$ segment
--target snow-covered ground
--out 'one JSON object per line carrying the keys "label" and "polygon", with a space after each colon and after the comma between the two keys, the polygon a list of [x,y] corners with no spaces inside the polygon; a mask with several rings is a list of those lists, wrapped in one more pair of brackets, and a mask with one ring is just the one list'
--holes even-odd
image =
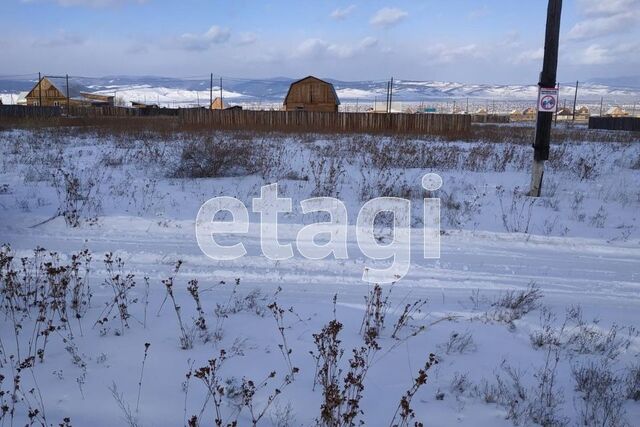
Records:
{"label": "snow-covered ground", "polygon": [[[553,146],[541,199],[525,197],[532,154],[529,145],[364,136],[294,136],[217,133],[164,134],[56,129],[52,130],[7,130],[0,132],[0,244],[6,243],[0,263],[1,316],[0,345],[0,403],[8,408],[0,424],[24,425],[31,410],[35,422],[57,425],[70,416],[70,425],[125,425],[164,426],[187,425],[194,415],[200,426],[215,426],[217,408],[224,423],[271,425],[314,425],[318,420],[340,411],[344,422],[357,400],[355,419],[370,425],[407,425],[419,420],[430,426],[591,425],[633,425],[640,417],[640,341],[636,328],[640,319],[640,143],[628,134],[600,133],[601,142],[565,141]],[[301,213],[299,201],[311,196],[335,196],[344,201],[349,215],[348,260],[306,260],[294,249],[294,259],[273,262],[262,255],[256,213],[246,236],[225,236],[223,243],[242,241],[249,253],[235,261],[212,261],[203,254],[196,243],[194,224],[200,204],[222,194],[240,199],[250,208],[262,185],[278,182],[280,195],[293,198],[293,213],[281,215],[281,243],[292,242],[301,226],[324,218]],[[367,310],[367,301],[375,301],[377,288],[360,280],[366,268],[386,263],[369,259],[358,248],[352,227],[361,204],[381,195],[412,199],[412,261],[408,274],[394,285],[383,285],[377,307],[385,320]],[[445,184],[436,194],[442,202],[442,252],[440,260],[422,259],[422,174],[439,172]],[[55,295],[30,294],[19,298],[9,284],[25,289],[48,289],[65,277],[69,279],[68,322]],[[425,385],[415,380],[433,352],[439,362],[429,367]],[[39,260],[55,259],[45,271],[35,274],[34,248]],[[87,248],[92,258],[85,273],[84,256],[72,257]],[[338,350],[336,363],[317,354]],[[377,229],[383,244],[391,232],[382,225]],[[60,272],[53,267],[76,262],[79,267]],[[86,305],[73,308],[73,288]],[[120,269],[107,258],[111,252],[123,262]],[[328,378],[337,388],[324,387],[316,379]],[[405,395],[415,419],[400,404]],[[19,258],[26,257],[26,273]]]}

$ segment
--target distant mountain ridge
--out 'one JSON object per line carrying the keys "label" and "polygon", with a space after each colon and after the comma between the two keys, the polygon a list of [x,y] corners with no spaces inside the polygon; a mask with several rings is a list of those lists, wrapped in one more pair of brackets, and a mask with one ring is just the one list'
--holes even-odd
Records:
{"label": "distant mountain ridge", "polygon": [[[161,102],[205,102],[209,97],[210,80],[199,78],[179,78],[155,76],[117,76],[94,77],[70,77],[73,82],[89,91],[120,94],[128,100],[135,99],[152,101],[157,98]],[[394,85],[393,98],[397,101],[409,101],[413,102],[471,98],[489,100],[528,100],[535,99],[537,95],[537,86],[533,83],[529,85],[518,85],[474,84],[450,82],[407,80],[395,80]],[[260,79],[223,78],[224,97],[245,102],[281,102],[294,78],[280,77]],[[613,78],[596,78],[580,84],[579,99],[586,100],[598,100],[602,97],[612,100],[628,100],[640,97],[640,76]],[[383,102],[386,97],[386,81],[346,81],[334,79],[326,79],[333,83],[341,100],[352,102],[358,100]],[[0,94],[16,94],[30,90],[38,79],[0,79]],[[573,98],[575,83],[561,83],[561,98]],[[219,78],[214,78],[214,97],[219,93]]]}

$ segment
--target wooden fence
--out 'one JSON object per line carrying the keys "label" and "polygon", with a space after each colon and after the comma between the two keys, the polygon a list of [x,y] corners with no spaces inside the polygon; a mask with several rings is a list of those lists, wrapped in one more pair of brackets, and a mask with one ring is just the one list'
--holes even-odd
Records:
{"label": "wooden fence", "polygon": [[509,123],[510,119],[509,115],[503,114],[471,114],[471,119],[472,123]]}
{"label": "wooden fence", "polygon": [[180,109],[178,115],[181,124],[209,126],[218,129],[247,130],[263,130],[301,132],[389,133],[410,134],[456,134],[470,131],[472,118],[468,115],[438,114],[413,114],[395,113],[391,114],[375,113],[342,113],[295,111],[262,111],[240,110],[210,110],[202,109]]}
{"label": "wooden fence", "polygon": [[69,116],[80,117],[88,117],[92,118],[97,117],[146,117],[169,116],[178,116],[178,109],[160,108],[133,108],[113,106],[93,107],[71,106],[69,110]]}
{"label": "wooden fence", "polygon": [[589,117],[589,129],[619,130],[630,131],[640,131],[640,118],[636,117]]}
{"label": "wooden fence", "polygon": [[60,117],[62,113],[62,107],[41,107],[33,106],[11,105],[0,105],[0,119],[4,118],[11,119],[17,118],[20,119],[42,119]]}

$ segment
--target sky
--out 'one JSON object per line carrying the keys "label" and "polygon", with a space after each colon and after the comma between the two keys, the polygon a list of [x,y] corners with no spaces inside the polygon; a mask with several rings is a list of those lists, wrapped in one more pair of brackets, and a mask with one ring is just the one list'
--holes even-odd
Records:
{"label": "sky", "polygon": [[[537,82],[542,60],[547,0],[376,0],[354,1],[310,0],[180,0],[0,0],[0,76],[38,73],[86,76],[141,75],[189,77],[209,75],[252,78],[317,76],[345,80],[385,80],[392,76],[399,79],[456,81],[468,83],[515,84]],[[563,0],[558,81],[569,81],[603,77],[635,76],[640,74],[640,0]]]}

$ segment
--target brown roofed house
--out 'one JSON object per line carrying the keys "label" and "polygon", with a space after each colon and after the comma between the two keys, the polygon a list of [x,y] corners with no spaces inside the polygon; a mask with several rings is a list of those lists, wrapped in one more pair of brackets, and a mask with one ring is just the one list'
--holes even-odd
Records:
{"label": "brown roofed house", "polygon": [[313,76],[309,76],[292,83],[284,100],[284,107],[286,111],[303,111],[326,112],[337,112],[340,102],[334,87],[331,83],[327,82]]}

